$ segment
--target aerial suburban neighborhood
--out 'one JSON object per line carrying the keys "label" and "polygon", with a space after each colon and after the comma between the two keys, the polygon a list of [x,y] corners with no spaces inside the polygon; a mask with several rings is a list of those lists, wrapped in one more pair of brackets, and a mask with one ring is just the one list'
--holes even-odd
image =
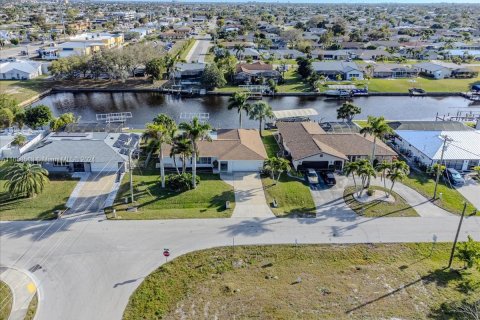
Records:
{"label": "aerial suburban neighborhood", "polygon": [[223,1],[5,0],[0,2],[0,320],[240,319],[480,319],[480,5],[474,1],[364,1]]}

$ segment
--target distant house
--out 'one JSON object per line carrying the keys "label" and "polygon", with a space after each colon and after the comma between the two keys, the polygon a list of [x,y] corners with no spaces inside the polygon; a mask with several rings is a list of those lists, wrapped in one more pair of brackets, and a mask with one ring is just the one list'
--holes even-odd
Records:
{"label": "distant house", "polygon": [[276,81],[280,80],[281,75],[278,71],[273,69],[273,65],[261,62],[257,62],[253,63],[241,63],[236,66],[235,83],[251,84],[256,83],[261,79],[273,79]]}
{"label": "distant house", "polygon": [[[264,160],[267,159],[267,154],[258,131],[251,129],[222,129],[210,132],[211,141],[203,140],[198,142],[199,152],[199,156],[197,159],[197,168],[204,169],[209,169],[218,172],[259,171],[262,169]],[[166,168],[176,168],[172,157],[165,157],[164,162]],[[169,155],[171,146],[167,145],[164,150],[164,154]],[[176,159],[176,164],[180,169],[183,165],[181,159]],[[192,159],[187,160],[186,167],[191,169],[192,163]]]}
{"label": "distant house", "polygon": [[260,51],[263,56],[267,58],[273,57],[275,59],[296,59],[299,57],[306,57],[306,54],[297,50],[293,49],[274,49],[272,50],[262,50]]}
{"label": "distant house", "polygon": [[[293,166],[297,170],[304,170],[310,168],[322,170],[342,170],[345,162],[349,161],[353,161],[371,156],[373,139],[371,136],[364,136],[357,133],[328,133],[323,130],[318,123],[312,122],[277,122],[279,133],[277,139],[287,154],[291,158]],[[390,161],[398,155],[393,150],[380,140],[378,138],[376,144],[376,159]]]}
{"label": "distant house", "polygon": [[202,75],[203,75],[206,65],[207,64],[201,63],[177,63],[172,73],[172,77],[173,77],[177,84],[184,85],[196,85],[200,84]]}
{"label": "distant house", "polygon": [[352,50],[351,55],[353,58],[363,60],[376,60],[380,58],[388,58],[392,56],[390,53],[382,49],[366,50],[361,49],[357,50]]}
{"label": "distant house", "polygon": [[243,48],[243,50],[238,51],[234,49],[229,49],[230,54],[238,57],[238,58],[243,60],[244,59],[250,58],[253,60],[259,60],[260,58],[260,52],[257,50],[253,48]]}
{"label": "distant house", "polygon": [[315,72],[320,75],[323,75],[332,80],[336,80],[338,74],[341,76],[342,80],[352,80],[352,78],[359,80],[363,80],[364,74],[361,68],[357,64],[353,62],[337,61],[323,61],[319,62],[313,62],[312,67]]}
{"label": "distant house", "polygon": [[414,65],[415,68],[422,74],[428,77],[430,77],[434,79],[442,79],[451,77],[452,73],[452,71],[450,68],[437,64],[429,62],[425,62],[423,63],[419,63]]}
{"label": "distant house", "polygon": [[42,64],[43,63],[29,60],[18,60],[15,58],[9,58],[7,59],[0,59],[0,80],[26,80],[35,78],[42,74]]}
{"label": "distant house", "polygon": [[[372,68],[372,78],[410,78],[418,76],[418,70],[409,66],[405,65],[397,64],[389,64],[377,63],[375,64],[371,64]],[[364,68],[365,72],[368,72],[366,65]]]}
{"label": "distant house", "polygon": [[321,60],[346,60],[350,58],[351,54],[346,50],[315,50],[312,52],[312,56],[317,58]]}
{"label": "distant house", "polygon": [[31,148],[18,158],[18,161],[39,163],[50,172],[124,172],[128,170],[128,152],[137,148],[140,136],[135,134],[114,133],[104,132],[59,132],[49,134],[47,137]]}

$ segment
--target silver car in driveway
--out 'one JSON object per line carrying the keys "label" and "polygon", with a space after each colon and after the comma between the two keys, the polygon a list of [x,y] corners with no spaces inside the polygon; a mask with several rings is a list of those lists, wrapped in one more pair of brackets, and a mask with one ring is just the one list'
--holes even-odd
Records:
{"label": "silver car in driveway", "polygon": [[314,169],[308,169],[307,174],[307,179],[309,183],[310,184],[315,185],[319,183],[319,179],[318,175]]}

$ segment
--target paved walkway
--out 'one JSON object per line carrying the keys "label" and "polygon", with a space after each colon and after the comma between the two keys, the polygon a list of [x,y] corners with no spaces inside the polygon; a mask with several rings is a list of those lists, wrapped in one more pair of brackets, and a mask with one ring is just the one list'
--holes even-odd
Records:
{"label": "paved walkway", "polygon": [[465,176],[465,183],[463,186],[457,187],[456,188],[464,197],[474,205],[477,210],[480,210],[480,184],[473,179],[473,178],[469,176]]}
{"label": "paved walkway", "polygon": [[[0,267],[0,280],[4,282],[9,286],[11,291],[12,291],[13,301],[11,312],[8,320],[24,320],[26,314],[30,303],[37,290],[35,283],[32,280],[26,273],[20,270],[12,268]],[[0,297],[0,301],[4,301],[5,297]]]}
{"label": "paved walkway", "polygon": [[262,183],[258,173],[248,172],[250,173],[235,173],[230,175],[222,174],[220,178],[234,187],[236,205],[232,217],[237,218],[248,218],[255,217],[262,218],[275,217],[267,204]]}
{"label": "paved walkway", "polygon": [[67,203],[70,208],[66,214],[88,213],[97,212],[103,209],[105,203],[114,185],[116,177],[115,173],[91,173],[84,176],[72,193],[72,194]]}

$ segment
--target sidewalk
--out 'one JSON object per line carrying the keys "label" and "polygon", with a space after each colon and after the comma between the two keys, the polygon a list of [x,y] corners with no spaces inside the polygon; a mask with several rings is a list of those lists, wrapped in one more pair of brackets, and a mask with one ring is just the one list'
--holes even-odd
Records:
{"label": "sidewalk", "polygon": [[12,292],[13,298],[13,302],[10,316],[7,320],[24,320],[25,316],[27,313],[29,305],[32,299],[37,292],[37,288],[32,279],[25,273],[19,270],[11,268],[0,267],[0,279],[7,284]]}

